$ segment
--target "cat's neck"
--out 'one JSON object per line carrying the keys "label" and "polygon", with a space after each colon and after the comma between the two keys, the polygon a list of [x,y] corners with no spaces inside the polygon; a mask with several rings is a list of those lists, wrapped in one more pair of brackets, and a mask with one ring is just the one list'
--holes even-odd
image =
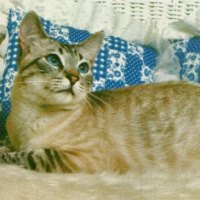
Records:
{"label": "cat's neck", "polygon": [[76,110],[82,111],[87,108],[86,107],[85,104],[77,104],[71,105],[73,104],[67,105],[48,105],[42,104],[44,105],[36,104],[35,104],[29,101],[29,100],[24,99],[20,101],[16,101],[12,102],[12,109],[14,112],[15,113],[24,113],[23,117],[31,116],[46,117],[50,117],[54,115],[57,115],[65,113],[66,117],[69,115],[69,117],[72,113],[78,111]]}
{"label": "cat's neck", "polygon": [[[20,94],[18,94],[18,98],[13,100],[12,105],[12,109],[7,122],[7,126],[9,133],[15,135],[9,135],[12,141],[12,137],[14,145],[17,149],[26,148],[24,145],[34,146],[36,144],[29,144],[29,141],[34,142],[34,137],[37,138],[37,143],[41,143],[44,141],[39,141],[40,135],[43,135],[42,140],[44,140],[45,136],[44,132],[49,133],[45,129],[45,127],[49,127],[54,124],[58,124],[67,126],[67,124],[74,123],[84,114],[86,108],[85,104],[81,104],[66,106],[58,106],[42,105],[34,104],[26,99],[27,98],[20,99]],[[17,139],[13,136],[19,135]]]}

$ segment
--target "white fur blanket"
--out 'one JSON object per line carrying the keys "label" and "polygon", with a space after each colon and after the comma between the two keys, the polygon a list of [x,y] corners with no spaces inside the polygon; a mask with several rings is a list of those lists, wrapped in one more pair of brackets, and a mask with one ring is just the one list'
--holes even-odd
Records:
{"label": "white fur blanket", "polygon": [[171,171],[160,172],[155,170],[150,170],[143,174],[137,174],[131,173],[124,175],[107,174],[109,173],[91,175],[81,174],[46,174],[33,172],[14,166],[0,165],[0,200],[39,200],[43,199],[48,200],[123,200],[200,200],[200,172],[195,172],[189,171],[185,172]]}

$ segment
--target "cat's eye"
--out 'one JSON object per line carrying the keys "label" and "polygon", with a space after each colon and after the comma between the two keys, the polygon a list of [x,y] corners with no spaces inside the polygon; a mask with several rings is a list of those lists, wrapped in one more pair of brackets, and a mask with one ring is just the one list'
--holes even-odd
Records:
{"label": "cat's eye", "polygon": [[77,71],[82,74],[86,74],[89,70],[89,64],[87,62],[83,62],[79,64],[77,68]]}
{"label": "cat's eye", "polygon": [[58,67],[62,65],[62,64],[59,57],[55,54],[51,54],[47,56],[46,55],[46,59],[48,63],[55,67]]}

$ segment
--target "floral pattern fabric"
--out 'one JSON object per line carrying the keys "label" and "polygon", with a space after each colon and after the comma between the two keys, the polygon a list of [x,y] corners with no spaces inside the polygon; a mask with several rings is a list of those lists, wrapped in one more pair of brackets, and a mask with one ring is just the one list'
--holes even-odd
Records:
{"label": "floral pattern fabric", "polygon": [[200,37],[193,37],[193,38],[185,40],[182,40],[174,41],[173,44],[172,44],[175,51],[175,55],[176,55],[179,61],[181,67],[180,74],[180,79],[189,81],[197,83],[200,83]]}

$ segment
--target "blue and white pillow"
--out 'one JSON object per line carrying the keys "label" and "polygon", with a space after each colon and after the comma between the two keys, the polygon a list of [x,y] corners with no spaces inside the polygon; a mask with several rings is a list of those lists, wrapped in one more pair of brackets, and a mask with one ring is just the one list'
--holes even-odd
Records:
{"label": "blue and white pillow", "polygon": [[[103,45],[98,54],[93,69],[93,84],[91,90],[93,91],[123,87],[136,84],[149,83],[153,81],[153,70],[156,64],[156,51],[150,47],[145,46],[134,43],[128,43],[127,41],[115,36],[106,36],[104,39]],[[0,103],[2,108],[0,110],[0,139],[6,135],[5,125],[5,121],[10,110],[10,92],[12,85],[13,79],[17,71],[18,40],[19,25],[24,15],[23,11],[15,10],[10,10],[8,20],[8,26],[9,42],[6,59],[6,67],[2,77],[2,81],[0,83]],[[86,30],[79,30],[72,27],[53,24],[51,21],[41,18],[42,23],[47,34],[60,42],[70,44],[78,43],[86,39],[91,34]]]}
{"label": "blue and white pillow", "polygon": [[200,83],[200,37],[193,37],[193,38],[182,40],[178,40],[173,42],[173,44],[172,44],[175,51],[175,55],[178,57],[181,68],[180,73],[180,78],[181,80],[185,80],[197,83]]}

